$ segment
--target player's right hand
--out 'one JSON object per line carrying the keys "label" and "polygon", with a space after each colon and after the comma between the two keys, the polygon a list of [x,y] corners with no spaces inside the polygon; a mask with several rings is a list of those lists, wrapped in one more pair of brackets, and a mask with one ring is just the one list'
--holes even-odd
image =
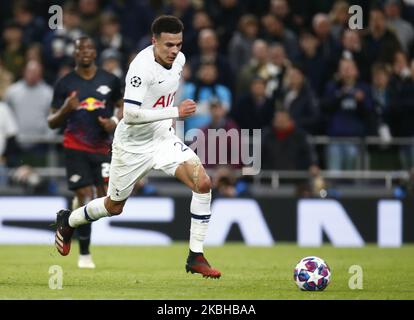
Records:
{"label": "player's right hand", "polygon": [[76,110],[79,106],[80,102],[79,103],[78,95],[77,91],[73,91],[66,99],[64,105],[68,110],[68,111],[72,111]]}
{"label": "player's right hand", "polygon": [[185,99],[178,107],[179,113],[179,117],[181,118],[185,118],[190,116],[194,114],[196,110],[196,104],[193,100],[189,99]]}

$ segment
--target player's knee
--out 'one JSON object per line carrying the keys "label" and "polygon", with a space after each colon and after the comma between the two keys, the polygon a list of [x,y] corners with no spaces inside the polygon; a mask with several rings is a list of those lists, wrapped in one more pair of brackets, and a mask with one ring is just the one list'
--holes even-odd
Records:
{"label": "player's knee", "polygon": [[205,174],[201,176],[198,182],[198,191],[201,193],[207,193],[211,191],[212,185],[210,177],[206,174]]}

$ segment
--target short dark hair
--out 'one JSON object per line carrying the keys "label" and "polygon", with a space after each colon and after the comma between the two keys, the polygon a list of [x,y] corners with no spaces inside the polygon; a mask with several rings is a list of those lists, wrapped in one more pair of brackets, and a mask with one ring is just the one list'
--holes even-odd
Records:
{"label": "short dark hair", "polygon": [[152,34],[156,36],[160,36],[162,32],[168,33],[177,34],[183,31],[184,29],[183,23],[177,17],[170,15],[162,15],[157,18],[156,18],[152,24],[151,28]]}

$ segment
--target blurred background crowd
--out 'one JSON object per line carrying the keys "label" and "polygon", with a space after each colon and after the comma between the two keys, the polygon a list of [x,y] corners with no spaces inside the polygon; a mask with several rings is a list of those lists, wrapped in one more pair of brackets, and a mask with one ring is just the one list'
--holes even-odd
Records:
{"label": "blurred background crowd", "polygon": [[[392,143],[401,138],[414,138],[414,0],[347,1],[313,0],[116,0],[40,1],[17,0],[0,2],[0,185],[18,184],[23,180],[28,186],[44,187],[43,192],[57,192],[48,184],[42,186],[42,179],[35,169],[50,166],[50,148],[60,148],[50,142],[62,132],[49,130],[47,120],[55,81],[73,69],[74,40],[85,34],[94,37],[98,52],[97,64],[123,80],[130,62],[140,50],[151,44],[150,26],[154,18],[161,14],[172,14],[180,18],[185,25],[183,51],[187,60],[176,102],[189,98],[198,102],[197,114],[185,121],[185,131],[198,127],[205,132],[209,129],[262,129],[262,169],[278,171],[307,171],[315,183],[321,185],[320,170],[411,170],[414,166],[414,143],[403,139],[403,143]],[[216,191],[227,197],[248,194],[247,184],[234,178],[232,169],[240,169],[238,165],[220,167],[216,171]],[[63,29],[51,30],[48,25],[50,5],[60,5],[63,10]],[[363,29],[349,30],[349,7],[355,4],[361,6],[363,13]],[[302,196],[312,192],[312,188],[298,186]],[[373,144],[366,144],[366,137],[372,137]]]}

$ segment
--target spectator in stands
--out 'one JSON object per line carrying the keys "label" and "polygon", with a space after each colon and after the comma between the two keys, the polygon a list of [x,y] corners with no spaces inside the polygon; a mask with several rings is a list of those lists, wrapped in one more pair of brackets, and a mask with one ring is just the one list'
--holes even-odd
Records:
{"label": "spectator in stands", "polygon": [[329,78],[335,71],[337,62],[336,58],[338,55],[340,48],[340,44],[334,37],[331,32],[331,23],[328,15],[324,13],[318,13],[313,17],[312,24],[313,31],[319,42],[319,45],[317,50],[317,54],[322,57],[327,67]]}
{"label": "spectator in stands", "polygon": [[[25,57],[26,64],[29,61],[36,61],[44,67],[45,63],[42,44],[37,42],[35,42],[28,46]],[[56,75],[57,74],[50,74],[50,72],[47,72],[47,66],[43,71],[44,81],[49,84],[55,79]]]}
{"label": "spectator in stands", "polygon": [[[280,70],[274,65],[269,61],[269,46],[264,40],[258,39],[254,41],[252,49],[252,56],[250,60],[246,65],[242,66],[237,78],[236,97],[240,97],[248,91],[251,83],[254,78],[260,77],[266,80],[266,86],[268,80],[280,77],[281,70]],[[271,96],[275,88],[271,87],[269,91],[269,96]]]}
{"label": "spectator in stands", "polygon": [[282,109],[278,109],[274,114],[272,122],[272,126],[267,128],[263,135],[263,146],[262,151],[263,169],[280,170],[308,170],[312,165],[316,165],[316,158],[311,146],[307,140],[307,136],[305,132],[296,126],[294,121],[287,110]]}
{"label": "spectator in stands", "polygon": [[187,131],[193,128],[201,128],[208,125],[211,121],[211,116],[209,110],[209,105],[212,100],[218,99],[226,110],[229,111],[232,103],[232,95],[229,88],[219,83],[218,78],[218,71],[216,65],[210,61],[202,64],[196,74],[197,77],[195,82],[185,83],[180,100],[191,99],[197,103],[197,109],[195,114],[185,120],[185,130]]}
{"label": "spectator in stands", "polygon": [[79,0],[78,4],[78,8],[80,16],[80,27],[83,32],[88,35],[94,37],[98,36],[101,23],[100,21],[101,17],[101,14],[98,0]]}
{"label": "spectator in stands", "polygon": [[[28,153],[33,152],[39,152],[38,157],[43,157],[45,151],[44,146],[37,146],[30,143],[24,143],[24,139],[37,137],[41,139],[50,137],[54,133],[48,127],[46,120],[52,99],[53,92],[51,87],[44,82],[42,76],[43,68],[38,61],[29,61],[24,70],[24,78],[10,86],[5,95],[5,101],[11,108],[16,118],[19,130],[18,135],[22,148]],[[38,164],[38,160],[43,161],[46,159],[32,159],[37,162],[31,165]]]}
{"label": "spectator in stands", "polygon": [[97,51],[101,54],[104,50],[109,49],[116,50],[119,54],[120,61],[123,69],[126,69],[128,62],[128,58],[131,53],[133,49],[133,45],[129,39],[122,35],[120,28],[120,25],[118,17],[112,13],[108,12],[103,14],[102,15],[100,21],[100,33],[97,42]]}
{"label": "spectator in stands", "polygon": [[218,72],[218,76],[217,81],[231,89],[233,85],[233,75],[231,67],[226,56],[223,55],[218,52],[218,48],[219,44],[216,33],[213,29],[204,29],[200,31],[198,40],[199,54],[193,57],[191,57],[189,62],[192,70],[193,74],[196,75],[201,65],[206,62],[210,63],[214,63],[216,67]]}
{"label": "spectator in stands", "polygon": [[328,78],[328,69],[326,64],[322,56],[318,53],[319,41],[312,33],[308,32],[303,32],[300,36],[299,41],[301,52],[299,59],[300,64],[302,65],[307,79],[315,92],[320,96],[322,93],[325,85]]}
{"label": "spectator in stands", "polygon": [[[262,168],[269,170],[279,170],[277,171],[292,170],[309,171],[311,177],[319,175],[319,168],[317,164],[316,155],[310,143],[305,132],[296,126],[288,111],[283,109],[278,109],[275,113],[272,122],[272,126],[267,128],[263,133],[262,160]],[[306,178],[305,181],[299,181],[297,186],[303,193],[310,188]],[[309,188],[302,188],[305,183]]]}
{"label": "spectator in stands", "polygon": [[273,115],[274,111],[271,98],[266,97],[266,80],[256,76],[251,83],[248,92],[241,96],[237,101],[231,111],[231,116],[237,123],[240,128],[245,129],[249,129],[251,134],[253,133],[252,129],[260,129],[271,124],[271,119]]}
{"label": "spectator in stands", "polygon": [[295,32],[299,31],[303,25],[303,19],[298,15],[293,12],[292,11],[287,0],[270,0],[269,12],[274,15],[283,22],[284,25],[289,29]]}
{"label": "spectator in stands", "polygon": [[120,53],[115,49],[109,48],[100,53],[100,63],[102,68],[106,71],[116,76],[122,81],[124,81],[124,75],[122,65],[122,57]]}
{"label": "spectator in stands", "polygon": [[369,59],[366,55],[366,52],[362,48],[362,44],[359,32],[355,30],[349,30],[345,30],[342,36],[342,47],[339,55],[337,61],[338,62],[342,59],[351,59],[355,61],[360,72],[360,78],[365,81],[371,81],[371,71],[369,68],[370,64]]}
{"label": "spectator in stands", "polygon": [[14,15],[14,20],[19,24],[22,29],[23,35],[23,43],[28,46],[35,42],[41,43],[47,27],[45,22],[42,17],[36,16],[34,12],[34,5],[27,0],[21,0],[15,2],[13,13]]}
{"label": "spectator in stands", "polygon": [[2,23],[6,21],[7,21],[12,17],[13,13],[13,7],[14,5],[12,1],[1,1],[0,4],[0,21],[2,22],[0,25],[0,35],[5,25]]}
{"label": "spectator in stands", "polygon": [[401,50],[401,45],[394,33],[388,29],[383,11],[377,8],[375,8],[370,11],[369,18],[369,31],[363,38],[363,50],[365,50],[366,54],[369,58],[370,66],[375,62],[382,63],[392,63],[395,53]]}
{"label": "spectator in stands", "polygon": [[244,0],[239,3],[244,6],[245,12],[249,12],[253,14],[258,17],[259,17],[269,12],[269,1],[246,0],[245,0]]}
{"label": "spectator in stands", "polygon": [[385,15],[387,19],[387,24],[389,28],[393,30],[396,34],[401,45],[402,50],[407,53],[414,40],[414,29],[411,23],[405,20],[401,16],[401,4],[400,0],[386,0],[384,5],[384,9]]}
{"label": "spectator in stands", "polygon": [[13,82],[13,74],[5,68],[3,64],[1,58],[1,54],[0,57],[0,101],[4,99],[4,95],[7,89]]}
{"label": "spectator in stands", "polygon": [[242,180],[235,177],[234,169],[229,166],[223,165],[217,168],[214,173],[213,179],[213,183],[212,198],[226,198],[245,197],[249,197],[251,196],[249,188],[247,183]]}
{"label": "spectator in stands", "polygon": [[[391,106],[391,113],[396,122],[398,130],[396,130],[396,136],[401,137],[414,137],[414,125],[413,127],[414,119],[414,60],[412,60],[411,65],[410,76],[403,79],[397,88],[393,93],[392,101],[390,102]],[[401,146],[400,151],[400,157],[403,169],[408,170],[414,168],[414,146],[412,144]]]}
{"label": "spectator in stands", "polygon": [[45,61],[47,61],[47,71],[51,74],[53,79],[52,82],[56,79],[52,76],[56,75],[61,65],[73,60],[74,47],[73,42],[82,35],[82,31],[80,28],[80,17],[76,5],[72,2],[67,2],[63,7],[63,29],[58,29],[50,31],[44,38],[44,49]]}
{"label": "spectator in stands", "polygon": [[397,51],[394,55],[392,63],[392,70],[393,72],[392,76],[393,86],[397,87],[399,86],[398,82],[399,83],[403,82],[406,79],[410,78],[411,74],[410,72],[410,68],[407,55],[402,51]]}
{"label": "spectator in stands", "polygon": [[345,30],[348,30],[349,16],[350,16],[348,12],[350,5],[346,1],[342,0],[335,1],[331,10],[329,13],[329,16],[331,24],[331,33],[333,37],[337,42],[341,42],[341,37]]}
{"label": "spectator in stands", "polygon": [[141,39],[146,37],[148,31],[154,18],[156,9],[152,0],[152,6],[149,1],[144,1],[112,1],[107,4],[104,10],[113,12],[116,16],[121,17],[120,21],[121,27],[121,32],[123,36],[131,40],[135,47],[139,43]]}
{"label": "spectator in stands", "polygon": [[294,60],[298,58],[299,54],[299,48],[297,38],[293,31],[285,27],[283,21],[272,14],[268,14],[262,17],[262,24],[264,29],[263,38],[269,44],[276,42],[281,44],[285,49],[289,57],[289,59]]}
{"label": "spectator in stands", "polygon": [[372,79],[371,94],[373,101],[373,109],[375,113],[376,119],[376,126],[378,134],[384,144],[386,144],[390,142],[392,138],[389,124],[390,104],[390,96],[389,85],[390,73],[386,65],[374,64],[372,70]]}
{"label": "spectator in stands", "polygon": [[200,32],[204,29],[213,29],[214,25],[212,20],[205,10],[200,9],[195,12],[193,18],[192,24],[192,28],[190,31],[186,31],[186,36],[188,43],[183,44],[183,51],[187,57],[195,56],[199,54],[199,47],[194,45],[198,40]]}
{"label": "spectator in stands", "polygon": [[25,61],[35,60],[42,64],[43,64],[43,55],[42,46],[40,43],[36,43],[36,42],[28,46],[25,57]]}
{"label": "spectator in stands", "polygon": [[28,194],[45,191],[46,185],[39,175],[30,165],[22,164],[21,151],[17,138],[18,128],[15,118],[8,105],[0,101],[0,187],[6,187],[10,184],[15,184],[25,188],[25,192]]}
{"label": "spectator in stands", "polygon": [[[203,151],[203,158],[205,161],[205,168],[213,168],[225,161],[224,163],[231,163],[231,167],[236,168],[241,168],[240,147],[240,132],[236,123],[228,117],[228,111],[219,100],[212,100],[210,104],[211,123],[207,127],[202,128],[203,140],[205,143],[205,147]],[[228,137],[218,136],[214,135],[214,137],[209,134],[210,129],[210,133],[214,130],[218,130],[220,129],[224,129],[224,134],[228,134]],[[210,151],[215,153],[216,157],[212,160],[214,154],[211,156]],[[232,135],[236,135],[237,140],[231,139]],[[200,156],[200,150],[198,150],[198,155]],[[220,131],[213,131],[218,133]]]}
{"label": "spectator in stands", "polygon": [[269,61],[272,66],[274,66],[276,73],[267,80],[266,93],[267,97],[273,97],[278,94],[278,93],[282,88],[282,83],[286,73],[287,69],[290,67],[291,63],[287,56],[285,48],[280,44],[276,43],[269,46]]}
{"label": "spectator in stands", "polygon": [[314,92],[312,90],[305,77],[302,69],[300,65],[293,65],[288,70],[285,76],[283,87],[275,97],[276,105],[288,111],[294,121],[296,126],[309,134],[313,134],[317,133],[319,121],[319,109]]}
{"label": "spectator in stands", "polygon": [[8,22],[4,27],[2,36],[3,38],[2,49],[0,53],[0,58],[3,62],[4,67],[13,74],[13,79],[18,79],[22,76],[22,72],[24,67],[25,60],[26,48],[23,43],[23,33],[21,28],[19,24],[15,22]]}
{"label": "spectator in stands", "polygon": [[390,108],[389,121],[391,131],[393,136],[397,137],[402,135],[401,131],[400,120],[400,114],[397,112],[398,108],[396,109],[391,106],[395,105],[400,100],[399,95],[401,94],[402,88],[405,84],[410,79],[411,75],[409,66],[408,59],[405,53],[401,51],[397,51],[394,56],[392,67],[392,73],[390,79],[389,89],[390,95],[390,106],[393,108]]}
{"label": "spectator in stands", "polygon": [[220,0],[216,1],[205,1],[205,7],[208,13],[214,22],[216,28],[217,36],[219,40],[220,45],[218,50],[223,54],[228,54],[228,45],[237,27],[240,18],[243,13],[242,5],[243,0]]}
{"label": "spectator in stands", "polygon": [[229,55],[228,53],[230,64],[231,62],[233,70],[236,74],[239,67],[245,65],[249,61],[251,57],[252,47],[255,39],[256,39],[259,29],[258,21],[256,17],[250,14],[246,14],[241,17],[238,26],[238,30],[234,34],[230,41],[228,49]]}
{"label": "spectator in stands", "polygon": [[[327,86],[325,94],[321,102],[322,112],[327,116],[327,135],[331,137],[363,137],[372,131],[371,120],[373,109],[369,88],[365,83],[358,81],[358,70],[354,60],[342,59],[339,64],[338,73],[338,79],[329,83]],[[351,143],[340,143],[332,142],[327,147],[327,159],[326,161],[328,170],[355,170],[358,166],[358,145]]]}
{"label": "spectator in stands", "polygon": [[403,0],[403,11],[402,9],[404,19],[408,21],[413,21],[414,19],[414,2],[411,0]]}
{"label": "spectator in stands", "polygon": [[179,18],[183,23],[185,32],[183,34],[183,52],[186,53],[186,48],[194,45],[194,43],[191,43],[191,37],[189,36],[193,34],[193,22],[195,11],[195,7],[191,0],[172,0],[167,2],[163,2],[168,4],[163,8],[163,13],[173,15]]}

